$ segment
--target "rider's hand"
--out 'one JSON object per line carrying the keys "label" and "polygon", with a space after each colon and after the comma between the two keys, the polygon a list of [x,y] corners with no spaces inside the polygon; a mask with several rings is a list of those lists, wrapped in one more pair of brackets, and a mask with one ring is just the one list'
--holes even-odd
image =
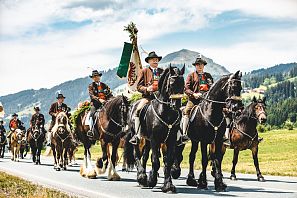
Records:
{"label": "rider's hand", "polygon": [[150,92],[154,91],[153,90],[153,85],[149,85],[151,86],[147,87],[147,91]]}
{"label": "rider's hand", "polygon": [[200,93],[194,93],[193,95],[195,99],[197,99],[201,98],[202,94]]}
{"label": "rider's hand", "polygon": [[100,99],[98,100],[102,103],[103,103],[107,102],[103,99]]}

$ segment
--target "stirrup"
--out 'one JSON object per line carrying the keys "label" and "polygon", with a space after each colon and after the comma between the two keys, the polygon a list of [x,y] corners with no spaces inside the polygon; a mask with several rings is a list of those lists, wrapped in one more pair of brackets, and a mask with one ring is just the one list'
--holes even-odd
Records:
{"label": "stirrup", "polygon": [[178,141],[178,145],[176,146],[181,146],[186,144],[190,139],[187,135],[182,135]]}
{"label": "stirrup", "polygon": [[223,142],[223,144],[227,146],[231,146],[231,143],[229,138],[224,137]]}
{"label": "stirrup", "polygon": [[135,135],[129,140],[129,144],[130,143],[134,145],[138,145],[140,141],[138,137]]}

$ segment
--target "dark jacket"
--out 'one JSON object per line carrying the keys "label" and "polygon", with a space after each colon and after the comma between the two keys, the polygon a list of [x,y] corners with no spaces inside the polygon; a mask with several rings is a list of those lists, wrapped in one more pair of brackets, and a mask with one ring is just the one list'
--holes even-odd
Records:
{"label": "dark jacket", "polygon": [[52,117],[52,121],[55,121],[56,117],[54,114],[64,111],[66,113],[68,113],[68,106],[64,103],[62,103],[59,107],[58,102],[56,102],[52,104],[50,108],[49,113]]}
{"label": "dark jacket", "polygon": [[101,82],[98,85],[96,82],[92,82],[88,87],[88,90],[90,97],[92,105],[96,106],[97,109],[98,107],[102,105],[99,99],[107,100],[111,98],[113,96],[109,87],[105,83]]}
{"label": "dark jacket", "polygon": [[[152,98],[152,92],[148,92],[147,89],[151,84],[152,86],[153,80],[153,72],[151,68],[149,67],[142,69],[142,70],[139,76],[139,80],[137,86],[137,90],[141,93],[144,98]],[[160,76],[162,74],[163,70],[162,68],[157,68],[157,75]]]}
{"label": "dark jacket", "polygon": [[4,125],[0,125],[0,134],[1,134],[5,135],[6,131]]}
{"label": "dark jacket", "polygon": [[195,71],[196,72],[192,72],[187,76],[185,84],[185,92],[189,97],[190,100],[195,100],[194,96],[192,95],[195,93],[204,93],[208,91],[211,86],[213,83],[213,79],[210,73],[205,72],[201,75],[205,75],[203,77],[205,80],[206,84],[208,88],[207,88],[208,90],[201,90],[199,76],[200,75],[202,74],[199,74]]}
{"label": "dark jacket", "polygon": [[30,121],[30,125],[33,126],[37,125],[40,126],[44,126],[45,122],[44,116],[43,114],[39,114],[35,113],[36,114],[33,114]]}

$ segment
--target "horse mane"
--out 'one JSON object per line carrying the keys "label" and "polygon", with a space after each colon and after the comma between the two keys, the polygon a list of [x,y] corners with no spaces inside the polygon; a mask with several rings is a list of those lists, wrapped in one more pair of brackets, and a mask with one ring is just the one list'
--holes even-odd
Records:
{"label": "horse mane", "polygon": [[107,102],[104,106],[104,107],[106,110],[106,114],[110,116],[114,114],[115,113],[117,109],[114,107],[117,106],[121,105],[122,101],[122,97],[126,97],[124,96],[119,95],[115,97],[114,97],[107,101]]}
{"label": "horse mane", "polygon": [[227,79],[229,79],[232,74],[226,74],[228,75],[223,75],[220,79],[216,80],[210,88],[208,92],[207,93],[206,98],[208,98],[209,94],[213,92],[215,88],[216,90],[218,85],[219,87],[219,84],[226,80]]}
{"label": "horse mane", "polygon": [[253,106],[254,108],[254,103],[252,102],[246,107],[245,107],[241,115],[243,116],[252,117],[254,113],[254,109]]}
{"label": "horse mane", "polygon": [[71,130],[69,126],[69,121],[68,117],[66,113],[62,111],[61,113],[60,111],[56,117],[55,124],[52,129],[52,133],[53,132],[55,133],[57,130],[59,126],[58,122],[58,118],[61,116],[66,117],[66,126],[65,126],[67,131],[70,132],[71,132]]}

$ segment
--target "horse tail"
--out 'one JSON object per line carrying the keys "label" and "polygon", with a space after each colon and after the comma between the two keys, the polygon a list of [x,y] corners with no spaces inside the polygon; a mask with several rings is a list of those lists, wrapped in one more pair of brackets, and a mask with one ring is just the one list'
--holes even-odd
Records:
{"label": "horse tail", "polygon": [[126,136],[124,146],[124,161],[126,161],[127,166],[127,170],[132,170],[134,167],[136,160],[135,162],[134,151],[134,146],[129,142],[133,136],[132,132],[129,132]]}

